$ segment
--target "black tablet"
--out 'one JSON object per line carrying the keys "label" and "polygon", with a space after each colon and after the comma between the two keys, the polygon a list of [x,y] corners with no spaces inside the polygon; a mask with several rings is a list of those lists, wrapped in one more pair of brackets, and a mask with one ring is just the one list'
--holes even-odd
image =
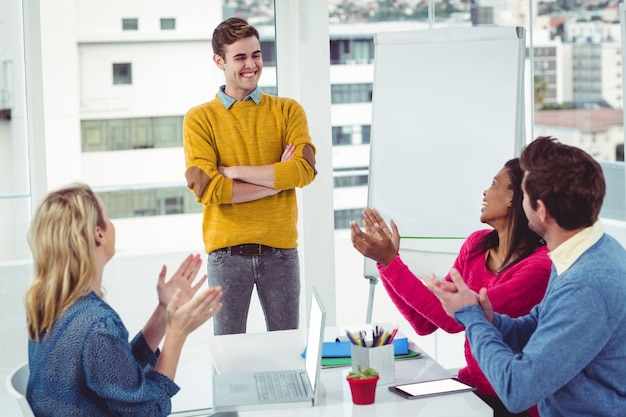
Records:
{"label": "black tablet", "polygon": [[391,391],[406,398],[413,399],[422,398],[468,391],[472,391],[476,388],[461,382],[454,378],[428,381],[404,384],[388,387]]}

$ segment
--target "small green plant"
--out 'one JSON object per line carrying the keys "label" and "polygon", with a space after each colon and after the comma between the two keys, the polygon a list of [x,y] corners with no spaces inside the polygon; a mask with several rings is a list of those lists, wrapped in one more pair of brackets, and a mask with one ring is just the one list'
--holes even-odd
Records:
{"label": "small green plant", "polygon": [[378,376],[378,372],[372,368],[370,367],[367,368],[363,370],[360,365],[357,365],[357,371],[352,371],[348,374],[347,378],[352,379],[370,379],[375,377]]}

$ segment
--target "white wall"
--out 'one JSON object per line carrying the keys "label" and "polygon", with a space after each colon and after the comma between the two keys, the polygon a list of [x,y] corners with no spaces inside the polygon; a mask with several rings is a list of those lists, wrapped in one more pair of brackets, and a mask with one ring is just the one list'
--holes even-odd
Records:
{"label": "white wall", "polygon": [[[224,82],[223,75],[213,63],[210,43],[207,38],[192,41],[170,42],[120,43],[81,43],[79,50],[81,115],[83,119],[184,115],[189,108],[212,99],[217,91],[217,87]],[[113,85],[112,63],[131,63],[132,85]]]}
{"label": "white wall", "polygon": [[[74,8],[79,19],[76,30],[80,38],[85,39],[100,37],[104,34],[122,34],[122,18],[139,18],[139,26],[137,31],[133,31],[129,36],[133,36],[146,38],[152,36],[171,36],[160,31],[160,18],[176,18],[176,32],[187,35],[210,34],[215,26],[222,20],[222,1],[190,0],[157,0],[136,0],[132,1],[120,0],[81,0],[75,2]],[[93,16],[99,17],[95,20]]]}
{"label": "white wall", "polygon": [[[82,180],[93,187],[116,186],[126,187],[134,185],[149,184],[177,184],[186,188],[185,171],[185,163],[182,146],[178,148],[164,148],[148,149],[138,152],[131,150],[108,152],[90,152],[81,154],[82,166]],[[158,220],[163,221],[162,217]]]}

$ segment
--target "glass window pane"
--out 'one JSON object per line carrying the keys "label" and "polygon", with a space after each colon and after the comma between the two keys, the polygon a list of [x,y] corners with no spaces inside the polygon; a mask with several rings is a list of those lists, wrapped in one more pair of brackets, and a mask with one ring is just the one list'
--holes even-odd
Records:
{"label": "glass window pane", "polygon": [[102,121],[90,121],[86,120],[81,122],[82,148],[82,152],[94,152],[107,150],[105,138],[105,134]]}
{"label": "glass window pane", "polygon": [[161,30],[175,30],[176,28],[176,19],[174,18],[161,18],[160,21],[160,26]]}
{"label": "glass window pane", "polygon": [[0,262],[5,261],[11,261],[30,258],[31,254],[26,238],[30,224],[31,198],[28,196],[23,197],[13,196],[0,197],[0,229],[2,232],[2,237],[0,240]]}
{"label": "glass window pane", "polygon": [[113,63],[113,84],[117,85],[120,84],[132,84],[132,68],[130,63]]}
{"label": "glass window pane", "polygon": [[[363,77],[358,74],[358,64],[364,60],[365,50],[362,40],[368,38],[373,49],[374,23],[387,22],[386,30],[401,30],[411,23],[413,30],[452,26],[521,26],[527,29],[527,55],[525,101],[528,109],[534,110],[534,126],[529,126],[528,137],[546,135],[557,137],[564,143],[581,147],[600,160],[623,161],[623,119],[621,34],[617,7],[605,7],[595,2],[535,2],[531,3],[514,0],[500,0],[461,2],[451,2],[447,0],[432,0],[432,24],[429,18],[429,1],[383,2],[329,0],[331,73],[337,73],[336,80],[331,87],[332,105],[367,101],[367,92],[363,88]],[[341,125],[350,125],[351,119],[363,124],[361,109],[355,106],[351,118],[344,117],[338,125],[333,127],[333,142],[338,144],[341,137]],[[340,66],[349,66],[354,80],[348,84],[340,74]],[[369,144],[369,129],[361,129],[361,143]]]}
{"label": "glass window pane", "polygon": [[151,122],[151,118],[138,118],[134,119],[129,119],[130,125],[130,141],[133,149],[141,149],[154,148],[154,136]]}
{"label": "glass window pane", "polygon": [[31,255],[26,239],[27,230],[29,226],[31,209],[31,175],[30,171],[28,125],[26,110],[26,91],[25,87],[26,75],[25,65],[26,60],[24,44],[22,7],[20,2],[9,2],[0,7],[0,69],[0,229],[2,238],[0,240],[0,262],[29,259]]}
{"label": "glass window pane", "polygon": [[174,214],[195,213],[200,213],[202,210],[202,206],[196,202],[195,197],[186,187],[164,187],[155,186],[139,189],[104,191],[95,190],[102,199],[109,211],[109,216],[114,219],[150,216],[158,216]]}
{"label": "glass window pane", "polygon": [[107,149],[112,150],[124,150],[129,148],[131,142],[130,127],[129,119],[121,119],[117,120],[110,120],[105,123],[105,130],[107,145]]}
{"label": "glass window pane", "polygon": [[182,146],[182,123],[183,117],[179,116],[174,116],[172,117],[158,117],[152,118],[153,125],[154,139],[155,147],[178,147]]}
{"label": "glass window pane", "polygon": [[122,19],[122,30],[138,30],[138,19],[136,18],[126,18]]}
{"label": "glass window pane", "polygon": [[261,47],[263,62],[264,66],[276,66],[276,56],[275,41],[261,41]]}
{"label": "glass window pane", "polygon": [[24,59],[22,46],[20,44],[22,38],[18,36],[10,37],[0,40],[0,48],[2,52],[0,62],[0,199],[4,196],[26,195],[30,192],[29,179],[28,144],[24,81]]}
{"label": "glass window pane", "polygon": [[371,126],[369,125],[364,125],[361,127],[362,135],[362,143],[364,144],[368,144],[370,143],[371,133]]}
{"label": "glass window pane", "polygon": [[166,116],[160,117],[121,119],[85,120],[81,121],[82,147],[83,152],[91,152],[119,150],[177,147],[182,146],[182,124],[183,116]]}
{"label": "glass window pane", "polygon": [[[533,24],[535,42],[533,50],[533,86],[535,117],[534,136],[547,135],[556,137],[563,143],[580,147],[601,161],[623,161],[623,113],[620,26],[616,8],[603,8],[591,3],[585,3],[575,7],[571,4],[566,4],[539,7],[537,13],[533,18]],[[541,23],[564,11],[556,26],[550,27]]]}

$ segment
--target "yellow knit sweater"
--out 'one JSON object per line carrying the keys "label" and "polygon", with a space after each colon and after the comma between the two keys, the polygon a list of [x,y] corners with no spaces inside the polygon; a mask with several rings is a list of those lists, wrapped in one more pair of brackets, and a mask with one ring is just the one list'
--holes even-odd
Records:
{"label": "yellow knit sweater", "polygon": [[[183,125],[183,140],[186,168],[197,167],[211,180],[198,201],[203,204],[203,237],[207,253],[219,248],[247,243],[257,243],[279,248],[297,248],[297,207],[295,187],[303,187],[311,183],[315,176],[314,168],[303,158],[303,149],[307,144],[314,148],[309,135],[305,111],[295,100],[262,94],[258,106],[251,100],[234,103],[230,109],[226,109],[217,96],[214,100],[190,109],[185,117]],[[274,163],[275,175],[274,189],[284,190],[275,195],[246,203],[231,204],[233,180],[224,177],[218,171],[218,166],[260,166]],[[279,162],[284,148],[289,142],[296,146],[294,158],[286,162]]]}

